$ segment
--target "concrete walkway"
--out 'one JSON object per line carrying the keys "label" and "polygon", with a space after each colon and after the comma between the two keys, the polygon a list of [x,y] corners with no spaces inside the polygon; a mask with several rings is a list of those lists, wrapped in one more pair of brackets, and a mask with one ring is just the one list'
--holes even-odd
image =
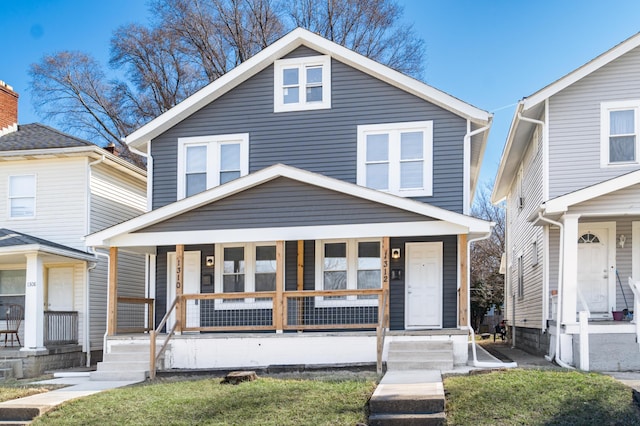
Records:
{"label": "concrete walkway", "polygon": [[130,385],[138,382],[135,381],[90,381],[87,373],[83,375],[75,375],[36,382],[31,382],[34,384],[65,385],[66,387],[22,398],[7,401],[0,403],[0,421],[16,421],[28,422],[38,416],[43,414],[64,402],[78,398],[91,395],[106,390]]}

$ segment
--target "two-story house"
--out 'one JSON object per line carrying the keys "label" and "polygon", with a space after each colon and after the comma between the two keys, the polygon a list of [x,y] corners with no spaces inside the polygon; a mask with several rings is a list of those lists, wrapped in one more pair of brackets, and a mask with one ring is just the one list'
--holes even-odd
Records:
{"label": "two-story house", "polygon": [[[89,364],[101,358],[106,323],[108,259],[106,255],[88,249],[84,240],[85,235],[134,217],[146,211],[146,173],[96,145],[40,124],[17,125],[18,95],[4,82],[0,86],[0,186],[0,329],[5,330],[5,313],[12,308],[18,310],[21,323],[12,348],[8,344],[0,348],[0,358],[13,360],[15,375],[34,376],[51,369]],[[122,253],[119,259],[121,265],[120,278],[123,296],[144,296],[144,256]]]}
{"label": "two-story house", "polygon": [[623,370],[640,368],[640,331],[637,320],[630,322],[632,310],[637,317],[639,299],[634,282],[640,279],[640,78],[640,35],[636,35],[519,102],[514,115],[495,182],[491,201],[507,203],[505,315],[513,330],[516,346],[549,355],[563,364],[575,365],[584,370]]}
{"label": "two-story house", "polygon": [[[175,327],[179,334],[170,340],[164,368],[217,368],[302,364],[345,364],[375,362],[382,349],[374,330],[389,327],[385,341],[412,339],[448,341],[456,364],[467,362],[468,318],[468,243],[491,232],[491,224],[467,215],[478,178],[480,164],[492,118],[490,114],[306,30],[298,28],[126,138],[129,147],[146,156],[149,168],[148,193],[151,212],[87,237],[88,245],[110,249],[112,256],[125,249],[148,254],[148,281],[154,301],[156,327],[167,314],[167,334]],[[119,344],[135,342],[135,337],[118,335],[111,326],[107,351]],[[121,285],[112,279],[109,287],[115,301]],[[111,307],[111,323],[117,320],[118,306]]]}

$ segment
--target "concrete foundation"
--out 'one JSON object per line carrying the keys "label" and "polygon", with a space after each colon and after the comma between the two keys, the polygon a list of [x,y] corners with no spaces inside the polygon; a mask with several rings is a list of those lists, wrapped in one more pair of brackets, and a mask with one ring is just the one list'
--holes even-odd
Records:
{"label": "concrete foundation", "polygon": [[[13,369],[12,377],[19,378],[30,378],[39,376],[49,371],[86,366],[86,355],[82,350],[81,346],[75,345],[70,345],[38,350],[23,350],[17,349],[5,350],[0,352],[0,367],[4,368],[11,365]],[[95,351],[95,357],[102,358],[102,351]],[[16,361],[20,364],[18,367]]]}
{"label": "concrete foundation", "polygon": [[[635,334],[627,333],[622,334],[589,334],[589,371],[640,371],[640,347],[636,341]],[[580,359],[580,334],[573,335],[573,342],[574,360]]]}
{"label": "concrete foundation", "polygon": [[516,327],[516,347],[522,349],[529,353],[542,356],[548,354],[550,334],[547,332],[543,333],[541,329],[533,328]]}

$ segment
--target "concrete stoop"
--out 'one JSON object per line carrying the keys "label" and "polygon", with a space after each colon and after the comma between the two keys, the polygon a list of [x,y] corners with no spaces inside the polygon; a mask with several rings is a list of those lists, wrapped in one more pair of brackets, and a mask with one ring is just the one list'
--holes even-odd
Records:
{"label": "concrete stoop", "polygon": [[437,370],[406,370],[404,371],[388,371],[383,378],[369,401],[369,426],[389,426],[400,425],[404,426],[421,425],[446,425],[445,398],[441,373]]}
{"label": "concrete stoop", "polygon": [[19,379],[24,378],[22,360],[18,359],[4,359],[0,361],[0,381],[12,378]]}
{"label": "concrete stoop", "polygon": [[103,357],[103,361],[98,363],[96,371],[90,373],[90,380],[95,381],[144,381],[149,375],[149,344],[124,344],[122,345],[112,345],[110,353],[105,353]]}
{"label": "concrete stoop", "polygon": [[453,343],[450,341],[393,341],[389,343],[388,356],[386,364],[388,371],[419,370],[452,370],[454,365],[453,348]]}
{"label": "concrete stoop", "polygon": [[49,406],[41,406],[26,405],[22,406],[0,407],[0,425],[23,425],[31,423],[35,418],[49,411],[53,407]]}

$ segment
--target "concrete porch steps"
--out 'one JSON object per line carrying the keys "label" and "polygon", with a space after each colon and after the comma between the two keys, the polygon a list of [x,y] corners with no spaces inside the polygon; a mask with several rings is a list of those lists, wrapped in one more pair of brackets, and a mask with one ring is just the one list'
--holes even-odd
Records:
{"label": "concrete porch steps", "polygon": [[387,363],[387,371],[424,370],[452,370],[454,365],[453,348],[453,343],[450,341],[393,341],[389,343]]}
{"label": "concrete porch steps", "polygon": [[141,381],[145,380],[149,375],[149,344],[123,344],[121,345],[112,345],[109,353],[104,354],[103,361],[98,363],[96,371],[90,373],[90,378],[93,381],[126,381],[130,380]]}
{"label": "concrete porch steps", "polygon": [[369,426],[405,426],[422,425],[426,426],[446,424],[445,403],[444,390],[440,371],[434,370],[407,370],[403,371],[388,371],[383,378],[369,401]]}

